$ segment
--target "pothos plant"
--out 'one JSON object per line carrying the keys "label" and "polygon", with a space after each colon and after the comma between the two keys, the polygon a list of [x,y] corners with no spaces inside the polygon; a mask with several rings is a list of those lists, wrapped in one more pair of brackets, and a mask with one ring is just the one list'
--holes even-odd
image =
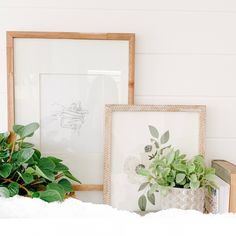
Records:
{"label": "pothos plant", "polygon": [[78,179],[72,175],[67,166],[63,164],[61,159],[53,156],[42,156],[39,150],[36,149],[33,144],[25,141],[29,137],[33,136],[35,132],[39,127],[39,123],[32,123],[25,126],[23,125],[14,125],[11,137],[9,132],[4,133],[0,133],[0,196],[7,197],[11,197],[16,195],[20,195],[35,198],[39,198],[47,202],[62,201],[67,195],[73,191],[70,180],[80,183]]}
{"label": "pothos plant", "polygon": [[179,150],[176,150],[169,145],[166,145],[169,139],[169,131],[166,131],[163,135],[159,136],[158,130],[153,126],[149,126],[149,130],[151,135],[151,144],[144,147],[145,151],[148,155],[150,161],[148,166],[144,166],[143,164],[139,164],[136,168],[136,173],[139,175],[144,176],[145,180],[139,187],[138,191],[142,191],[142,193],[138,200],[138,204],[141,211],[145,211],[147,204],[147,199],[151,204],[155,205],[155,192],[159,192],[165,196],[172,187],[179,188],[191,189],[195,190],[201,187],[207,187],[209,190],[213,187],[215,187],[214,181],[215,173],[215,169],[206,167],[203,156],[199,155],[196,156],[191,159],[187,159],[185,154],[181,154]]}

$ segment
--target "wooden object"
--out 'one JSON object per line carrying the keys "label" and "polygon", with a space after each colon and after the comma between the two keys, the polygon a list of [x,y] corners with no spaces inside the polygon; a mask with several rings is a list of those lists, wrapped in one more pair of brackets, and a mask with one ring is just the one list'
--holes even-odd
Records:
{"label": "wooden object", "polygon": [[[135,66],[135,34],[131,33],[89,33],[67,32],[34,32],[12,31],[8,31],[7,34],[7,75],[8,81],[7,79],[8,91],[8,128],[10,132],[15,121],[15,116],[14,79],[14,38],[30,38],[53,39],[65,39],[82,40],[80,39],[87,40],[124,40],[129,42],[129,67],[128,104],[134,104],[134,77],[135,69],[134,64]],[[77,185],[73,187],[78,191],[103,191],[103,185],[89,184],[81,185]]]}
{"label": "wooden object", "polygon": [[213,160],[212,163],[212,167],[215,168],[216,172],[217,177],[218,176],[226,182],[230,184],[230,197],[229,208],[229,212],[231,212],[236,213],[236,165],[224,160]]}

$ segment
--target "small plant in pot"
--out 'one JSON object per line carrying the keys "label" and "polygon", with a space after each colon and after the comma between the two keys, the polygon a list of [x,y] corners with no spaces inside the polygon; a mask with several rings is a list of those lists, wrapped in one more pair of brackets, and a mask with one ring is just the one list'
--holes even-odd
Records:
{"label": "small plant in pot", "polygon": [[145,151],[148,155],[150,161],[148,167],[141,164],[136,167],[136,173],[139,175],[144,176],[145,180],[139,187],[139,191],[143,194],[139,195],[138,204],[141,211],[145,211],[148,203],[155,205],[156,203],[156,192],[159,192],[159,203],[160,209],[176,208],[185,209],[194,209],[203,212],[204,210],[205,189],[208,188],[208,192],[215,186],[214,182],[215,172],[214,168],[208,168],[205,164],[204,159],[200,154],[188,160],[185,155],[180,153],[180,151],[175,149],[169,145],[166,145],[169,139],[169,131],[165,132],[159,139],[159,131],[154,127],[149,125],[149,129],[152,136],[151,140],[152,144],[145,146]]}
{"label": "small plant in pot", "polygon": [[0,133],[0,197],[11,197],[18,195],[35,198],[39,198],[47,202],[62,201],[73,192],[71,180],[81,183],[78,179],[72,175],[67,166],[63,164],[61,160],[53,156],[42,156],[39,150],[36,149],[33,144],[25,141],[28,137],[32,137],[39,127],[39,123],[33,123],[26,125],[14,125],[11,137],[9,132],[4,133]]}

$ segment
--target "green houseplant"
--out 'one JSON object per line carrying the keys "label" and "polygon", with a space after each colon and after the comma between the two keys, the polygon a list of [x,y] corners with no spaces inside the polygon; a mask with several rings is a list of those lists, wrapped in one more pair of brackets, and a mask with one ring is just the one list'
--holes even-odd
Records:
{"label": "green houseplant", "polygon": [[79,183],[81,182],[71,174],[68,167],[63,164],[61,160],[53,156],[42,156],[39,150],[36,149],[33,144],[25,141],[29,137],[33,136],[35,132],[39,127],[39,123],[32,123],[27,125],[14,125],[11,137],[9,132],[4,133],[0,133],[0,196],[7,197],[11,197],[16,195],[20,195],[35,198],[39,198],[48,202],[61,201],[69,195],[73,191],[70,179]]}
{"label": "green houseplant", "polygon": [[[145,147],[145,151],[148,155],[150,161],[148,167],[141,164],[136,167],[136,174],[144,176],[145,182],[139,187],[139,191],[142,193],[138,200],[139,209],[145,212],[148,201],[154,206],[156,203],[156,197],[155,192],[160,192],[160,194],[166,200],[162,202],[164,206],[168,202],[166,196],[172,192],[175,194],[168,198],[172,200],[171,204],[176,204],[172,201],[179,201],[175,199],[176,194],[180,194],[180,198],[186,199],[186,201],[191,200],[185,198],[189,194],[193,198],[200,194],[200,201],[201,208],[203,207],[204,197],[204,189],[207,188],[210,190],[210,188],[215,186],[214,182],[215,170],[212,168],[208,168],[205,164],[204,159],[200,154],[191,159],[187,159],[185,154],[181,154],[179,150],[175,150],[171,145],[167,145],[169,138],[169,131],[166,132],[160,137],[157,129],[152,126],[148,126],[151,134],[151,144]],[[179,204],[185,205],[185,209],[189,207],[183,202]],[[182,192],[185,196],[181,196]],[[191,206],[190,208],[195,208]]]}

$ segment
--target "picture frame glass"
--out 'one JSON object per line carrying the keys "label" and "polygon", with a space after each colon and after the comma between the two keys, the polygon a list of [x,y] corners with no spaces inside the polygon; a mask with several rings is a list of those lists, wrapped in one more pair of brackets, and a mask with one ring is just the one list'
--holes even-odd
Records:
{"label": "picture frame glass", "polygon": [[[178,149],[189,158],[204,152],[202,149],[204,140],[202,138],[203,133],[200,113],[192,111],[186,112],[175,112],[156,110],[158,111],[145,111],[145,106],[138,111],[131,111],[126,107],[122,112],[122,108],[116,109],[116,105],[111,113],[107,114],[109,120],[106,126],[106,134],[108,138],[106,148],[107,152],[105,158],[106,173],[110,177],[105,177],[105,187],[104,198],[107,203],[118,209],[133,211],[140,211],[138,204],[138,198],[142,193],[138,192],[140,185],[145,182],[145,178],[136,173],[136,167],[140,164],[147,166],[150,164],[150,154],[145,151],[146,145],[153,145],[154,138],[150,132],[149,125],[154,127],[158,130],[159,138],[168,131],[169,133],[169,138],[168,142],[162,145],[162,148],[170,145],[177,150]],[[156,205],[148,204],[147,210],[154,211],[159,209],[158,202],[158,194],[156,194]]]}
{"label": "picture frame glass", "polygon": [[[129,87],[130,73],[129,69],[130,63],[129,41],[127,40],[54,39],[38,38],[14,38],[14,111],[15,115],[14,119],[16,124],[25,124],[33,122],[39,122],[40,126],[40,132],[36,132],[30,141],[36,145],[44,155],[54,155],[60,157],[75,175],[80,179],[83,184],[89,184],[102,185],[103,179],[104,113],[104,105],[113,103],[124,104],[129,104]],[[99,197],[92,197],[95,201],[102,202],[102,193],[97,193]],[[80,199],[85,200],[89,199],[88,194],[82,193]]]}

